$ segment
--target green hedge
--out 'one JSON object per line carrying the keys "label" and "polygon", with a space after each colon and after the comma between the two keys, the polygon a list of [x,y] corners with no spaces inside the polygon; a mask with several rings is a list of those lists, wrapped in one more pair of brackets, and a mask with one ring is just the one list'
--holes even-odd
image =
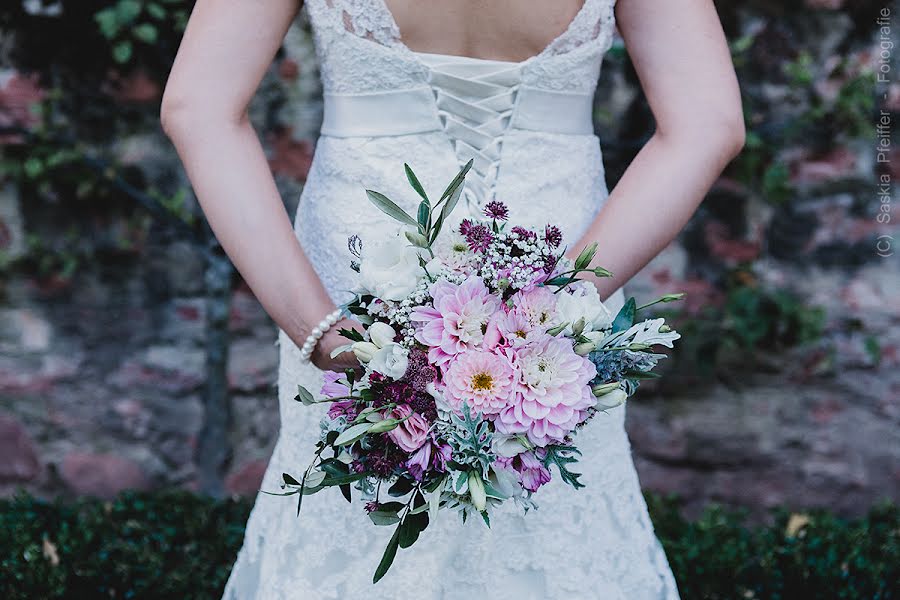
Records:
{"label": "green hedge", "polygon": [[[48,503],[26,496],[0,502],[0,597],[8,600],[70,598],[184,599],[219,598],[241,540],[250,505],[247,501],[214,502],[181,492],[149,494],[125,494],[111,502],[84,500],[68,504]],[[897,599],[900,579],[900,507],[888,503],[873,509],[866,518],[846,522],[820,510],[792,517],[787,511],[776,511],[773,526],[747,528],[743,513],[712,507],[697,521],[688,522],[679,515],[675,499],[647,496],[657,532],[665,546],[684,599]]]}

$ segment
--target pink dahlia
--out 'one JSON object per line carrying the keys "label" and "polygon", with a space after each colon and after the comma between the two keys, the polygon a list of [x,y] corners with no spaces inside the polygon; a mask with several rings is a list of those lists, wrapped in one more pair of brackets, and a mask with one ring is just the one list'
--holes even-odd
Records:
{"label": "pink dahlia", "polygon": [[514,356],[516,369],[518,374],[517,393],[509,406],[501,411],[495,423],[499,432],[511,434],[524,433],[533,444],[542,447],[552,442],[561,442],[586,416],[587,409],[593,405],[595,400],[588,384],[596,375],[596,368],[592,362],[574,352],[571,340],[564,338],[555,338],[545,334],[534,344],[517,350]]}
{"label": "pink dahlia", "polygon": [[467,402],[476,412],[481,412],[486,415],[498,413],[508,405],[514,388],[514,371],[508,360],[504,357],[488,352],[477,350],[472,350],[459,355],[452,360],[444,378],[445,388],[445,398],[453,409],[460,411],[463,402]]}
{"label": "pink dahlia", "polygon": [[547,287],[539,286],[526,291],[521,291],[512,296],[511,301],[517,312],[524,316],[533,328],[541,329],[545,331],[554,325],[557,301],[556,297]]}
{"label": "pink dahlia", "polygon": [[489,292],[481,279],[476,276],[471,276],[459,285],[441,279],[432,285],[430,291],[433,299],[432,306],[418,307],[409,315],[412,321],[419,324],[415,337],[421,343],[430,347],[429,359],[433,364],[442,365],[452,357],[482,342],[485,328],[490,318],[500,307],[500,300]]}
{"label": "pink dahlia", "polygon": [[[543,332],[534,327],[525,313],[517,308],[507,313],[499,312],[495,314],[488,326],[485,345],[489,347],[493,347],[501,343],[506,346],[517,348],[532,342],[535,338]],[[488,345],[487,337],[496,336],[496,342]]]}

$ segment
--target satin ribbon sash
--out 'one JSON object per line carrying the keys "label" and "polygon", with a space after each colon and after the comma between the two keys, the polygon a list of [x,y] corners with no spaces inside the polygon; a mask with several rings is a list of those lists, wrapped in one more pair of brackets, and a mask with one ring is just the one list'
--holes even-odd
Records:
{"label": "satin ribbon sash", "polygon": [[[472,107],[463,107],[450,96],[435,94],[434,88],[429,86],[410,89],[361,94],[324,94],[324,115],[321,134],[335,137],[369,137],[396,136],[444,130],[439,113],[440,103],[450,103],[457,110],[478,110]],[[519,85],[512,108],[510,128],[551,133],[580,135],[593,134],[592,111],[593,100],[592,95],[551,91]],[[473,132],[465,132],[461,130],[454,132],[464,139]],[[485,85],[477,82],[466,82],[475,85]]]}

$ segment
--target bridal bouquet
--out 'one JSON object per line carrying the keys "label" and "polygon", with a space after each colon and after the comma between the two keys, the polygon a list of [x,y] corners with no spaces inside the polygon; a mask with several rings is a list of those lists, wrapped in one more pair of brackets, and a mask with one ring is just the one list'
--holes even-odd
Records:
{"label": "bridal bouquet", "polygon": [[[400,235],[386,239],[349,240],[359,283],[356,298],[344,308],[362,324],[364,331],[342,330],[349,343],[333,353],[354,352],[362,369],[326,373],[319,397],[301,386],[296,399],[306,404],[329,402],[312,463],[298,476],[284,475],[285,494],[302,496],[337,486],[349,502],[353,485],[360,491],[373,524],[396,527],[373,579],[376,583],[389,568],[399,547],[410,547],[441,509],[458,511],[463,521],[476,514],[489,526],[491,510],[504,502],[517,502],[525,511],[536,506],[531,496],[552,479],[554,466],[561,481],[576,488],[584,487],[571,467],[579,453],[575,435],[594,415],[622,404],[665,355],[652,352],[655,345],[669,346],[680,337],[658,318],[635,322],[639,309],[631,298],[615,316],[603,305],[593,284],[579,280],[579,273],[610,276],[604,268],[591,266],[596,246],[586,248],[573,262],[565,257],[561,231],[552,225],[536,230],[508,224],[508,208],[497,200],[486,204],[483,218],[466,220],[440,237],[459,198],[470,161],[435,202],[430,199],[408,165],[406,176],[421,199],[415,219],[381,193],[366,191],[372,203],[402,224]],[[671,302],[681,295],[669,295],[656,302]]]}

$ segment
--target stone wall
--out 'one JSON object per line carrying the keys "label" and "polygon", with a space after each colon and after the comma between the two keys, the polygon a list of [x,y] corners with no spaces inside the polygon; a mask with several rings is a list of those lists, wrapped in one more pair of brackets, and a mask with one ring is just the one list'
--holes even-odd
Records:
{"label": "stone wall", "polygon": [[[847,109],[853,78],[878,70],[876,5],[843,9],[842,2],[779,3],[749,2],[721,9],[739,66],[752,137],[744,156],[723,176],[682,236],[629,285],[630,292],[642,299],[663,291],[686,290],[690,296],[675,318],[698,343],[673,357],[660,384],[644,386],[628,407],[628,427],[640,476],[646,489],[682,494],[691,512],[711,501],[746,506],[760,516],[770,505],[823,506],[856,515],[881,498],[900,500],[900,301],[900,271],[896,255],[880,256],[874,242],[896,230],[875,220],[881,203],[876,184],[884,173],[895,179],[897,161],[877,164],[875,119],[881,109],[896,117],[900,102],[898,84],[862,91],[880,106]],[[161,226],[150,225],[126,253],[90,253],[73,274],[4,269],[0,305],[0,493],[10,494],[20,487],[45,496],[110,495],[124,488],[197,487],[196,444],[204,419],[201,389],[205,376],[205,302],[203,255],[196,246]],[[246,287],[236,280],[231,305],[228,380],[232,418],[226,491],[237,494],[254,494],[278,432],[275,328]],[[289,210],[293,211],[310,159],[321,108],[308,32],[298,25],[288,36],[285,51],[266,80],[254,113]],[[652,130],[652,121],[620,45],[606,63],[598,95],[597,119],[611,186]],[[65,219],[98,220],[98,214],[66,214],[59,206],[39,208],[11,180],[0,190],[0,246],[10,262],[29,253],[28,234],[63,235]],[[183,177],[170,146],[157,130],[120,141],[122,159],[153,178]],[[27,77],[9,70],[0,79],[0,106],[20,106],[42,93]],[[746,330],[764,324],[764,332],[747,342]],[[104,231],[135,217],[131,213],[122,221],[103,221]],[[814,337],[796,333],[814,324]]]}

